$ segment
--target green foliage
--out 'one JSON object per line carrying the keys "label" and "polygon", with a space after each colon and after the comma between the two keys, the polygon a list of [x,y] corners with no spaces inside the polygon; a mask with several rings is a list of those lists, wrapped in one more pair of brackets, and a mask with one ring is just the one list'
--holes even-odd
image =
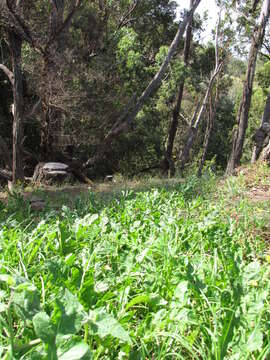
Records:
{"label": "green foliage", "polygon": [[[224,192],[218,196],[216,179],[209,172],[201,181],[192,175],[187,182],[178,184],[171,188],[156,188],[136,193],[128,189],[105,200],[91,194],[87,202],[77,201],[73,209],[64,206],[58,211],[48,209],[39,215],[29,212],[22,222],[16,220],[15,208],[5,208],[1,218],[0,247],[0,351],[2,359],[150,359],[178,358],[185,359],[266,359],[269,354],[269,321],[270,265],[265,244],[259,235],[253,236],[254,224],[265,226],[260,217],[262,212],[242,201],[236,204],[237,217],[230,216],[228,209],[232,204],[229,196],[234,196],[232,180],[228,180],[228,196]],[[214,192],[214,201],[204,196]]]}
{"label": "green foliage", "polygon": [[138,39],[138,36],[135,31],[131,28],[124,28],[122,31],[122,35],[118,43],[116,56],[117,56],[118,67],[121,74],[123,80],[128,81],[128,86],[132,87],[136,81],[139,74],[143,69],[144,65],[142,59],[142,51],[140,43]]}
{"label": "green foliage", "polygon": [[266,98],[266,94],[263,88],[256,86],[254,86],[253,94],[251,103],[251,107],[249,113],[249,121],[246,138],[245,141],[245,150],[243,156],[243,161],[250,161],[254,143],[252,137],[255,133],[258,128],[259,128],[264,110]]}
{"label": "green foliage", "polygon": [[269,91],[270,85],[270,61],[267,61],[262,67],[258,69],[257,73],[257,77],[259,85],[261,86],[264,91]]}

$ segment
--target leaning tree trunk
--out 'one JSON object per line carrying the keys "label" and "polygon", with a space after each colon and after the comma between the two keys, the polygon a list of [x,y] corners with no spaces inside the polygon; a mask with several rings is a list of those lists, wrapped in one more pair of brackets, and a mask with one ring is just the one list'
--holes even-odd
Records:
{"label": "leaning tree trunk", "polygon": [[179,25],[178,30],[171,44],[167,55],[158,72],[150,82],[142,94],[137,101],[133,104],[131,103],[125,110],[117,123],[113,127],[107,135],[104,140],[101,146],[99,147],[98,152],[95,156],[87,160],[84,164],[84,168],[93,165],[97,162],[100,161],[108,149],[108,146],[112,143],[114,139],[127,130],[134,120],[139,112],[142,108],[148,99],[157,91],[161,84],[165,73],[172,58],[175,53],[184,34],[187,25],[192,18],[194,12],[198,6],[201,0],[195,0],[192,8],[185,16],[183,20]]}
{"label": "leaning tree trunk", "polygon": [[[172,157],[174,142],[178,126],[179,119],[179,115],[181,107],[185,81],[184,77],[180,82],[177,96],[177,100],[173,112],[172,121],[170,125],[166,150],[165,154],[164,165],[164,170],[166,173],[170,172],[170,176],[175,176],[175,166]],[[191,17],[187,26],[187,28],[184,49],[184,65],[188,67],[188,62],[190,53],[190,49],[192,38],[192,25],[193,17]],[[192,9],[193,4],[194,0],[190,0],[190,9]]]}
{"label": "leaning tree trunk", "polygon": [[202,170],[205,163],[209,145],[210,139],[214,125],[214,124],[216,117],[217,104],[219,95],[219,80],[218,78],[217,83],[216,92],[214,102],[213,104],[212,97],[210,94],[209,103],[209,113],[207,126],[204,139],[203,148],[203,152],[201,160],[198,171],[198,177],[201,177],[202,173]]}
{"label": "leaning tree trunk", "polygon": [[23,180],[24,178],[22,150],[23,142],[23,121],[24,111],[23,88],[22,59],[21,57],[22,43],[22,39],[13,32],[9,31],[8,33],[9,45],[11,53],[14,80],[13,91],[14,108],[13,131],[13,148],[12,171],[12,179],[13,183],[19,180]]}
{"label": "leaning tree trunk", "polygon": [[266,100],[264,111],[262,118],[261,124],[259,128],[256,132],[253,137],[254,142],[255,140],[255,145],[253,151],[251,162],[251,163],[255,163],[258,160],[263,149],[268,144],[270,133],[270,93],[269,93]]}
{"label": "leaning tree trunk", "polygon": [[244,142],[246,131],[248,124],[248,118],[252,95],[254,77],[258,53],[262,45],[264,37],[265,31],[269,16],[270,12],[270,0],[264,0],[261,10],[258,26],[255,26],[250,50],[245,82],[244,84],[242,97],[237,117],[237,127],[234,132],[233,139],[232,149],[229,160],[227,165],[226,174],[232,174],[235,168],[240,165],[240,161],[242,156]]}
{"label": "leaning tree trunk", "polygon": [[209,97],[211,93],[214,82],[216,77],[219,73],[220,72],[222,67],[222,63],[218,64],[218,62],[214,71],[211,76],[207,89],[204,99],[199,112],[195,121],[193,125],[192,122],[188,131],[188,134],[186,142],[181,152],[179,159],[179,169],[181,173],[183,171],[185,166],[189,159],[191,149],[193,145],[196,138],[198,132],[199,126],[203,118],[203,115],[205,111],[208,101]]}

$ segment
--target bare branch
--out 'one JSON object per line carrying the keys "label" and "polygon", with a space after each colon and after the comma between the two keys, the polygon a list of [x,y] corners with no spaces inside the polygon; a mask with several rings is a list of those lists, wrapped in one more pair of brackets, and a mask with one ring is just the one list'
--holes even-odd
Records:
{"label": "bare branch", "polygon": [[256,10],[259,3],[259,0],[255,0],[253,1],[252,10],[251,8],[250,13],[254,13]]}
{"label": "bare branch", "polygon": [[39,99],[32,107],[28,112],[24,114],[24,118],[25,120],[30,119],[35,115],[40,108],[41,106],[41,99]]}
{"label": "bare branch", "polygon": [[11,31],[18,35],[21,39],[29,43],[37,52],[42,53],[42,49],[37,42],[35,38],[35,34],[34,33],[25,22],[22,16],[21,11],[21,1],[18,1],[16,6],[14,9],[13,3],[9,1],[6,1],[4,8],[5,11],[2,12],[6,14],[5,15],[6,19],[4,27],[9,31]]}
{"label": "bare branch", "polygon": [[260,55],[266,57],[264,58],[268,59],[269,62],[270,60],[270,55],[266,54],[262,52],[260,52]]}
{"label": "bare branch", "polygon": [[72,18],[81,5],[82,4],[82,0],[76,0],[75,3],[69,13],[66,18],[61,25],[56,31],[52,33],[45,47],[45,52],[49,47],[55,40],[60,34],[62,32],[69,26]]}
{"label": "bare branch", "polygon": [[8,69],[4,64],[0,64],[0,69],[5,73],[9,80],[12,86],[14,85],[14,76],[13,72]]}
{"label": "bare branch", "polygon": [[118,25],[118,29],[119,29],[124,26],[128,24],[128,23],[132,21],[132,19],[130,19],[131,14],[133,13],[137,6],[140,0],[133,0],[133,1],[127,12],[122,16],[120,20]]}

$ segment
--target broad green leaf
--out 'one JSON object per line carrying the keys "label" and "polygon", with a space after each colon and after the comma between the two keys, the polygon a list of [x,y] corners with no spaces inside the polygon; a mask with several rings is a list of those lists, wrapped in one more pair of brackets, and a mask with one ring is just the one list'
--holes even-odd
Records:
{"label": "broad green leaf", "polygon": [[75,345],[67,351],[64,353],[58,356],[58,359],[61,360],[91,360],[92,358],[92,354],[88,346],[88,345],[83,342],[82,342]]}
{"label": "broad green leaf", "polygon": [[18,285],[15,289],[13,298],[13,302],[15,306],[15,308],[17,312],[23,319],[27,319],[31,320],[35,314],[39,312],[40,310],[40,295],[37,289],[33,284],[26,282],[23,283]]}
{"label": "broad green leaf", "polygon": [[186,296],[188,289],[188,282],[184,280],[183,279],[177,286],[174,292],[174,299],[179,305],[183,306],[186,304],[186,300],[187,296]]}
{"label": "broad green leaf", "polygon": [[82,306],[75,295],[73,295],[70,291],[66,289],[62,297],[56,300],[57,308],[55,313],[53,317],[55,322],[57,323],[57,332],[60,334],[76,334],[81,328],[83,320],[86,314],[85,313]]}
{"label": "broad green leaf", "polygon": [[51,323],[50,317],[44,312],[39,312],[34,316],[33,321],[34,328],[37,336],[44,342],[48,344],[52,344],[55,342],[56,332],[55,326]]}
{"label": "broad green leaf", "polygon": [[139,295],[132,299],[126,306],[125,310],[127,311],[132,307],[139,304],[145,303],[149,303],[150,300],[150,296],[147,294],[142,294],[140,295]]}
{"label": "broad green leaf", "polygon": [[221,359],[222,359],[226,356],[228,347],[230,342],[232,339],[234,330],[239,320],[235,318],[235,313],[236,312],[227,310],[225,319],[224,320],[221,336],[219,338],[219,355]]}
{"label": "broad green leaf", "polygon": [[243,285],[247,286],[248,285],[249,285],[251,281],[259,280],[260,278],[261,265],[260,264],[258,261],[254,261],[246,266],[244,269],[243,278]]}
{"label": "broad green leaf", "polygon": [[110,314],[105,313],[105,311],[101,310],[100,311],[96,310],[97,311],[92,311],[89,313],[89,317],[90,325],[92,325],[92,329],[94,333],[96,333],[99,337],[103,338],[109,335],[111,335],[111,336],[119,339],[130,344],[131,344],[131,339],[128,334],[116,319]]}

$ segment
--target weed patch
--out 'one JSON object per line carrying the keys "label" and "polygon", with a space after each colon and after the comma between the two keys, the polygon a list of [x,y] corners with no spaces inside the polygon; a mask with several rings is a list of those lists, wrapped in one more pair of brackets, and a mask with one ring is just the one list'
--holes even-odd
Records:
{"label": "weed patch", "polygon": [[[109,197],[91,194],[87,197],[79,198],[73,203],[73,207],[63,206],[58,210],[47,208],[37,216],[19,199],[1,207],[0,254],[0,357],[4,359],[223,359],[267,359],[270,353],[269,336],[269,315],[270,265],[265,234],[267,224],[262,211],[251,218],[251,206],[244,202],[233,205],[228,210],[228,193],[218,194],[214,189],[214,178],[202,183],[192,177],[189,182],[175,184],[172,188],[157,187],[143,191],[125,190]],[[254,234],[251,227],[257,227],[258,231]]]}

